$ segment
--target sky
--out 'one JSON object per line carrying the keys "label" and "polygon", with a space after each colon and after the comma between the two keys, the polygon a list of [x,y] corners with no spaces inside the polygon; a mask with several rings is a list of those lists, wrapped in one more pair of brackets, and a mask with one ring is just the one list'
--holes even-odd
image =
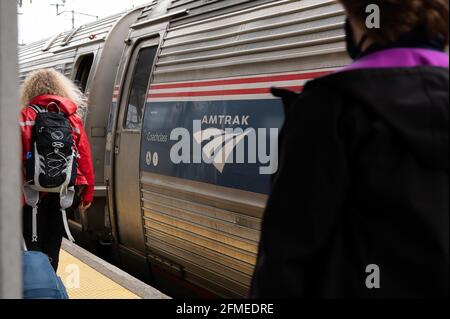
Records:
{"label": "sky", "polygon": [[[74,10],[80,13],[92,15],[101,18],[109,16],[132,8],[152,1],[149,0],[56,0],[22,0],[22,7],[18,8],[19,40],[19,44],[26,44],[50,37],[58,33],[72,29],[72,13],[65,13],[57,16],[56,6],[50,4],[64,4],[64,7],[59,8],[60,12],[66,10],[70,11]],[[97,18],[76,14],[75,17],[75,27],[95,21]]]}

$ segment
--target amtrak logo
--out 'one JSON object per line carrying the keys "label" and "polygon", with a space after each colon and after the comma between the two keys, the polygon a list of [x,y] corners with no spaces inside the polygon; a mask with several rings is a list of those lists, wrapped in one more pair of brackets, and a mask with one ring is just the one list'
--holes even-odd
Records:
{"label": "amtrak logo", "polygon": [[[172,147],[170,153],[170,158],[173,164],[212,164],[215,169],[220,173],[224,173],[226,165],[235,164],[260,164],[259,171],[261,175],[273,175],[278,169],[278,128],[259,128],[257,129],[249,127],[244,130],[243,128],[229,128],[221,129],[213,127],[202,129],[202,124],[209,123],[233,123],[248,124],[249,117],[219,117],[208,117],[208,121],[204,120],[194,120],[192,131],[182,127],[173,129],[170,135],[170,141],[177,141]],[[147,162],[151,160],[148,155]]]}
{"label": "amtrak logo", "polygon": [[203,147],[202,151],[208,162],[211,162],[220,173],[223,173],[225,165],[233,154],[236,147],[251,131],[247,131],[242,133],[228,133],[223,130],[214,128],[210,128],[203,131],[198,132],[194,134],[194,138],[199,145],[206,141],[212,140]]}

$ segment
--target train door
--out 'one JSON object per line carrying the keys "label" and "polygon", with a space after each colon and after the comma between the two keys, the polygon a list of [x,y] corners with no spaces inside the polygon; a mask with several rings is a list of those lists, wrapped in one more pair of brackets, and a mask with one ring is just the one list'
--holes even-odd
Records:
{"label": "train door", "polygon": [[145,248],[140,203],[140,197],[139,160],[142,117],[147,99],[149,83],[158,49],[159,39],[154,39],[140,43],[134,48],[125,77],[117,125],[114,150],[115,154],[114,177],[115,185],[114,189],[118,237],[119,244],[140,254],[145,256]]}
{"label": "train door", "polygon": [[93,53],[89,53],[79,58],[77,70],[75,75],[74,82],[79,86],[80,90],[84,93],[86,93],[87,86],[91,71],[94,60],[94,55]]}

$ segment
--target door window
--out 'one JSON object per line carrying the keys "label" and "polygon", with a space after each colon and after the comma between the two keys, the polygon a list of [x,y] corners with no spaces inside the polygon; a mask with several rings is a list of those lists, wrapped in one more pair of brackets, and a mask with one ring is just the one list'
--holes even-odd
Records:
{"label": "door window", "polygon": [[79,86],[80,90],[84,93],[86,92],[87,85],[94,59],[94,54],[91,53],[86,55],[82,57],[79,63],[79,64],[75,78],[75,83]]}
{"label": "door window", "polygon": [[141,49],[138,55],[133,74],[131,88],[126,111],[125,116],[124,129],[137,130],[141,128],[142,119],[142,115],[147,98],[148,86],[157,50],[156,46],[152,47],[147,47]]}

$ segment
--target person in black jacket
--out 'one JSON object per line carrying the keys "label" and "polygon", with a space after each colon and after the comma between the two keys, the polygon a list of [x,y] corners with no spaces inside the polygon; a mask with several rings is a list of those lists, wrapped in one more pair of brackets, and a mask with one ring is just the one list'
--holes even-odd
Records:
{"label": "person in black jacket", "polygon": [[[449,296],[449,84],[448,55],[443,52],[448,40],[448,0],[427,1],[423,0],[341,0],[348,13],[347,30],[348,53],[356,60],[353,64],[335,73],[309,82],[300,95],[285,94],[286,120],[280,139],[280,167],[272,182],[272,189],[264,217],[258,258],[250,293],[250,298],[440,298]],[[381,29],[366,29],[366,5],[377,4],[381,11]]]}

